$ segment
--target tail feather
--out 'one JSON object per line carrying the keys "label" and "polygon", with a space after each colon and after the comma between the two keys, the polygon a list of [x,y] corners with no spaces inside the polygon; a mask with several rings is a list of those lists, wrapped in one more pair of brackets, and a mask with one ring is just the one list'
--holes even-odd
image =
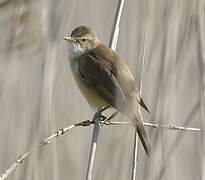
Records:
{"label": "tail feather", "polygon": [[139,120],[137,120],[136,127],[137,132],[142,144],[145,151],[148,156],[149,156],[151,151],[149,139],[147,135],[147,133],[142,122]]}
{"label": "tail feather", "polygon": [[142,107],[149,113],[150,113],[149,109],[147,107],[144,102],[142,98],[140,96],[140,100],[138,102],[141,106]]}

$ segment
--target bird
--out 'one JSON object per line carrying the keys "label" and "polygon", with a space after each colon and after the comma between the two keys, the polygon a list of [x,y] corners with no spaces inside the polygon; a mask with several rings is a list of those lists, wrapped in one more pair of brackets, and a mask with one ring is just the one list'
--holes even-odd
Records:
{"label": "bird", "polygon": [[139,105],[148,112],[149,111],[143,100],[140,95],[139,90],[137,89],[135,81],[125,61],[120,58],[117,53],[112,50],[101,42],[98,38],[95,32],[86,26],[79,26],[72,31],[70,36],[63,36],[64,40],[67,42],[68,46],[67,51],[69,63],[75,80],[81,92],[84,96],[91,108],[97,112],[98,112],[105,107],[110,106],[114,108],[119,112],[125,115],[131,122],[135,127],[145,152],[149,156],[150,154],[150,144],[148,136],[144,126],[142,116],[140,116],[138,109]]}

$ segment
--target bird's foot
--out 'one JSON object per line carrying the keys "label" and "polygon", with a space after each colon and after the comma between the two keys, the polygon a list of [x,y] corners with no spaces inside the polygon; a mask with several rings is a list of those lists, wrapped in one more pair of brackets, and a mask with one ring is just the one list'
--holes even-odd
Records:
{"label": "bird's foot", "polygon": [[108,117],[104,120],[103,120],[102,124],[109,125],[111,123],[112,119],[113,119],[117,116],[119,112],[117,111],[113,113]]}
{"label": "bird's foot", "polygon": [[94,121],[98,120],[103,121],[107,118],[103,115],[102,114],[102,113],[98,111],[98,112],[95,113],[92,120]]}
{"label": "bird's foot", "polygon": [[104,124],[101,122],[103,122],[108,118],[105,116],[101,114],[105,111],[105,110],[109,108],[109,106],[108,106],[106,107],[105,107],[95,113],[92,120],[92,121],[96,122],[94,121],[100,121],[100,124]]}
{"label": "bird's foot", "polygon": [[95,113],[93,117],[92,122],[94,122],[94,124],[97,120],[98,122],[101,126],[105,125],[109,125],[111,124],[111,120],[115,118],[118,114],[120,112],[116,111],[109,116],[107,117],[101,114],[111,106],[106,106],[108,107],[103,108]]}

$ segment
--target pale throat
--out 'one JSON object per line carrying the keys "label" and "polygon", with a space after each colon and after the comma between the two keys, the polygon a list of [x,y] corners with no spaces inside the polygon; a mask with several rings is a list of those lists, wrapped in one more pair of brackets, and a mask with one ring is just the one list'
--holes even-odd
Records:
{"label": "pale throat", "polygon": [[77,43],[78,44],[74,43],[68,43],[68,50],[69,56],[74,57],[80,56],[81,55],[85,53],[87,49],[86,48],[81,46],[81,45]]}
{"label": "pale throat", "polygon": [[86,48],[83,48],[80,44],[72,43],[68,43],[68,54],[69,62],[71,66],[72,67],[73,67],[75,63],[75,59],[77,58],[86,52]]}

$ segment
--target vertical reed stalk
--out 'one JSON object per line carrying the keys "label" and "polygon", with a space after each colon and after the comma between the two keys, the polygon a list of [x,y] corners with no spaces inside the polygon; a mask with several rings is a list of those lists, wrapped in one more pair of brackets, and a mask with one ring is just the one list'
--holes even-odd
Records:
{"label": "vertical reed stalk", "polygon": [[[89,159],[88,164],[86,178],[86,180],[92,180],[92,176],[94,161],[96,152],[97,144],[99,138],[100,132],[100,123],[101,119],[99,118],[95,120],[95,124],[94,126],[92,139],[91,144]],[[120,30],[119,26],[122,12],[124,3],[124,0],[119,0],[118,2],[118,6],[116,12],[114,20],[113,25],[112,31],[109,44],[109,47],[114,51],[116,50],[117,40],[118,40],[119,28]]]}

